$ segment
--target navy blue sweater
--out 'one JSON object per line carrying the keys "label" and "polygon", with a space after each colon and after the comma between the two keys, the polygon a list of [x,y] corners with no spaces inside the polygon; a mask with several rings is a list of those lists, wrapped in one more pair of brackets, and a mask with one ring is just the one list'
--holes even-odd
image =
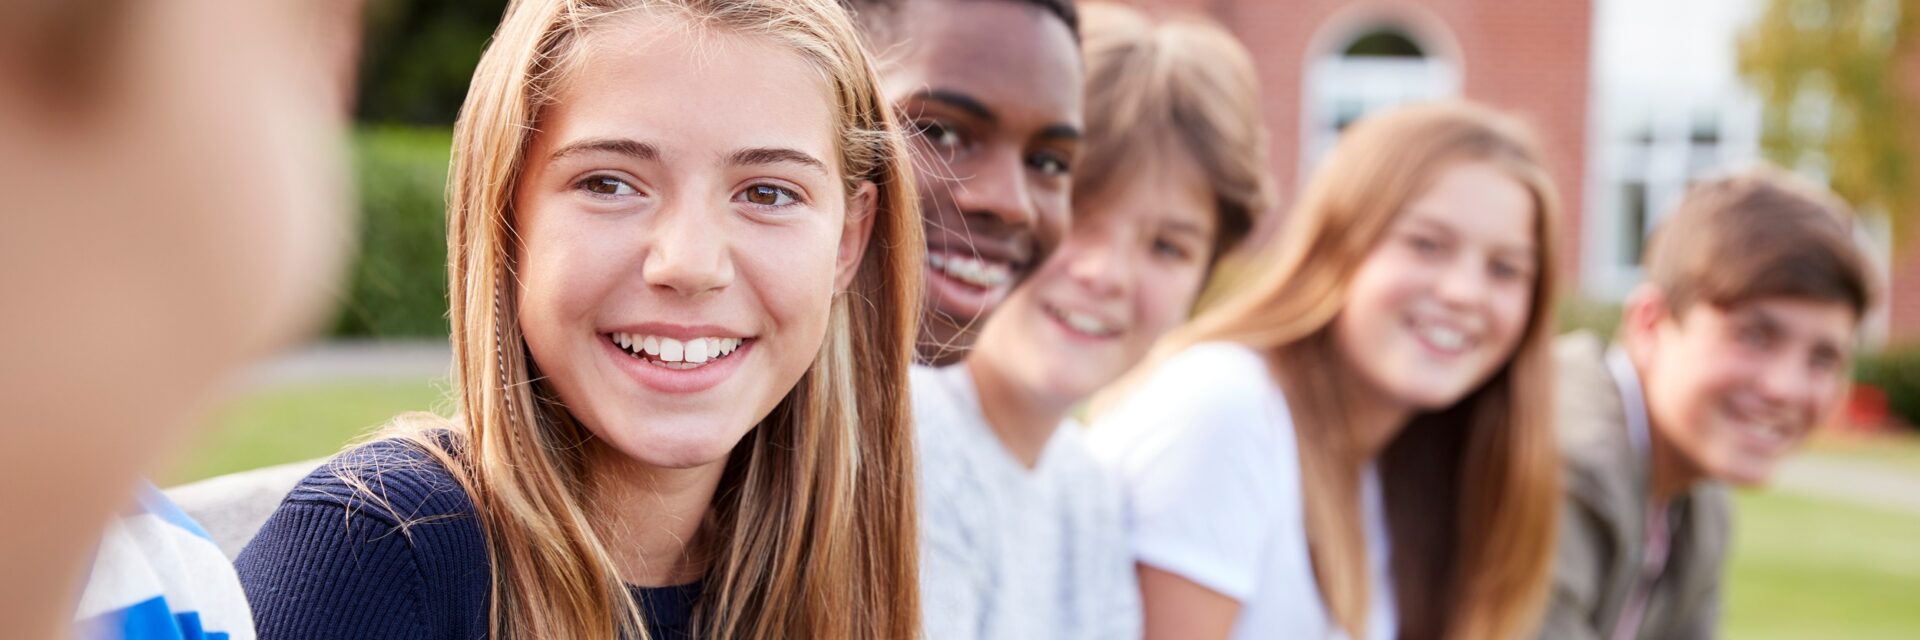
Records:
{"label": "navy blue sweater", "polygon": [[[426,640],[487,638],[490,601],[490,559],[471,499],[442,465],[412,445],[383,440],[356,449],[311,474],[293,490],[235,561],[262,640],[391,638]],[[698,585],[656,588],[630,587],[644,608],[650,636],[664,640],[692,638],[689,621]],[[334,475],[340,462],[386,502],[372,500]]]}

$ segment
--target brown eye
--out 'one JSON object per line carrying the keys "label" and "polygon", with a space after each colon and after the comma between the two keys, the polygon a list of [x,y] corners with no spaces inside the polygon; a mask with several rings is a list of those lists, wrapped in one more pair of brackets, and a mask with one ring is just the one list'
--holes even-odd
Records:
{"label": "brown eye", "polygon": [[597,175],[588,177],[579,183],[578,187],[596,195],[608,196],[629,195],[637,193],[634,188],[618,178]]}
{"label": "brown eye", "polygon": [[761,184],[751,186],[742,191],[738,197],[748,203],[766,207],[779,207],[788,205],[797,201],[797,196],[791,190],[771,185]]}

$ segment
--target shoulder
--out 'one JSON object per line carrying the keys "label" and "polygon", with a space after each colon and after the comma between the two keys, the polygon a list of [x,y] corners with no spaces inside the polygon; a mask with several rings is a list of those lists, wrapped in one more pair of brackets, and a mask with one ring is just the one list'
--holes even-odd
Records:
{"label": "shoulder", "polygon": [[998,446],[974,403],[970,379],[963,364],[939,369],[922,366],[913,367],[911,374],[918,462],[925,497],[950,500],[978,496],[983,489],[979,485],[985,472],[983,460]]}
{"label": "shoulder", "polygon": [[1144,384],[1157,390],[1169,392],[1188,392],[1205,395],[1223,395],[1242,392],[1271,390],[1274,386],[1266,357],[1248,346],[1229,342],[1208,342],[1189,347],[1169,357],[1157,367]]}
{"label": "shoulder", "polygon": [[1563,449],[1576,452],[1615,438],[1624,441],[1623,429],[1625,418],[1620,391],[1607,362],[1607,345],[1594,334],[1587,332],[1575,332],[1555,338],[1553,345],[1555,385],[1555,404],[1556,430]]}
{"label": "shoulder", "polygon": [[1142,383],[1098,417],[1088,439],[1094,454],[1108,463],[1125,468],[1120,459],[1150,451],[1161,451],[1177,445],[1226,455],[1267,457],[1278,453],[1279,460],[1291,460],[1295,446],[1292,419],[1283,394],[1269,372],[1266,359],[1246,346],[1226,343],[1204,343],[1179,352],[1156,367]]}
{"label": "shoulder", "polygon": [[[291,543],[295,546],[280,552],[301,555],[335,552],[357,562],[373,556],[414,563],[425,576],[443,579],[466,579],[488,564],[485,535],[473,502],[453,473],[439,459],[414,442],[391,438],[360,446],[329,461],[301,481],[249,547]],[[299,547],[317,540],[333,541],[332,546]]]}
{"label": "shoulder", "polygon": [[316,638],[381,637],[418,634],[402,630],[442,630],[461,637],[484,627],[491,568],[485,536],[471,500],[451,471],[418,444],[393,438],[362,445],[329,461],[300,482],[236,561],[263,637]]}
{"label": "shoulder", "polygon": [[287,501],[334,505],[362,514],[401,523],[425,518],[473,515],[474,509],[472,501],[453,474],[439,459],[415,443],[400,439],[388,439],[368,443],[335,457],[312,471],[287,495]]}

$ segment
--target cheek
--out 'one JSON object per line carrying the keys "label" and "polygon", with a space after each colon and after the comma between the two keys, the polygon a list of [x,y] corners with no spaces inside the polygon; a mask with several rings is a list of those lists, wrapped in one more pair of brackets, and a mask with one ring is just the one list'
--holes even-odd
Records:
{"label": "cheek", "polygon": [[1503,353],[1510,353],[1524,337],[1532,309],[1533,299],[1532,283],[1511,285],[1501,288],[1495,295],[1489,307],[1489,325],[1494,331]]}
{"label": "cheek", "polygon": [[1403,301],[1413,296],[1420,285],[1407,276],[1413,267],[1385,252],[1376,252],[1363,262],[1351,277],[1346,301],[1342,306],[1343,323],[1354,329],[1370,327],[1387,328],[1398,322]]}
{"label": "cheek", "polygon": [[[640,276],[638,243],[628,241],[614,229],[596,228],[595,221],[570,211],[537,209],[539,202],[520,209],[529,213],[520,216],[517,228],[521,240],[515,273],[521,290],[521,317],[546,322],[555,322],[589,316],[594,307],[628,279],[637,281]],[[529,324],[528,330],[551,330],[551,327]]]}
{"label": "cheek", "polygon": [[1135,319],[1138,337],[1150,342],[1177,327],[1186,320],[1202,284],[1202,271],[1198,266],[1179,265],[1175,266],[1148,266],[1139,270],[1140,280],[1132,285],[1135,297]]}
{"label": "cheek", "polygon": [[839,234],[831,225],[821,224],[779,228],[760,228],[738,235],[733,245],[733,259],[739,276],[751,289],[776,325],[784,327],[823,327],[830,312],[834,288]]}

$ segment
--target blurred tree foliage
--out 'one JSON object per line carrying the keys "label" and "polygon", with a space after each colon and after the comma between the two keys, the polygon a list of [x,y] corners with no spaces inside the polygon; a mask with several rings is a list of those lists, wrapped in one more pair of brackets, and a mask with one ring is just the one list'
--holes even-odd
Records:
{"label": "blurred tree foliage", "polygon": [[364,122],[427,125],[452,125],[484,45],[503,16],[507,0],[373,0],[365,10],[365,38],[362,52],[357,120]]}
{"label": "blurred tree foliage", "polygon": [[1902,67],[1920,53],[1920,3],[1915,0],[1767,0],[1763,15],[1740,38],[1738,55],[1740,72],[1765,102],[1763,145],[1768,156],[1784,166],[1827,177],[1832,187],[1861,211],[1888,215],[1898,239],[1905,239],[1916,208],[1916,141],[1920,141],[1915,96]]}
{"label": "blurred tree foliage", "polygon": [[444,127],[417,128],[386,125],[361,129],[354,137],[354,156],[362,215],[358,254],[351,269],[344,297],[338,303],[332,335],[361,338],[427,338],[447,335],[446,241],[444,191],[448,170],[452,134]]}

